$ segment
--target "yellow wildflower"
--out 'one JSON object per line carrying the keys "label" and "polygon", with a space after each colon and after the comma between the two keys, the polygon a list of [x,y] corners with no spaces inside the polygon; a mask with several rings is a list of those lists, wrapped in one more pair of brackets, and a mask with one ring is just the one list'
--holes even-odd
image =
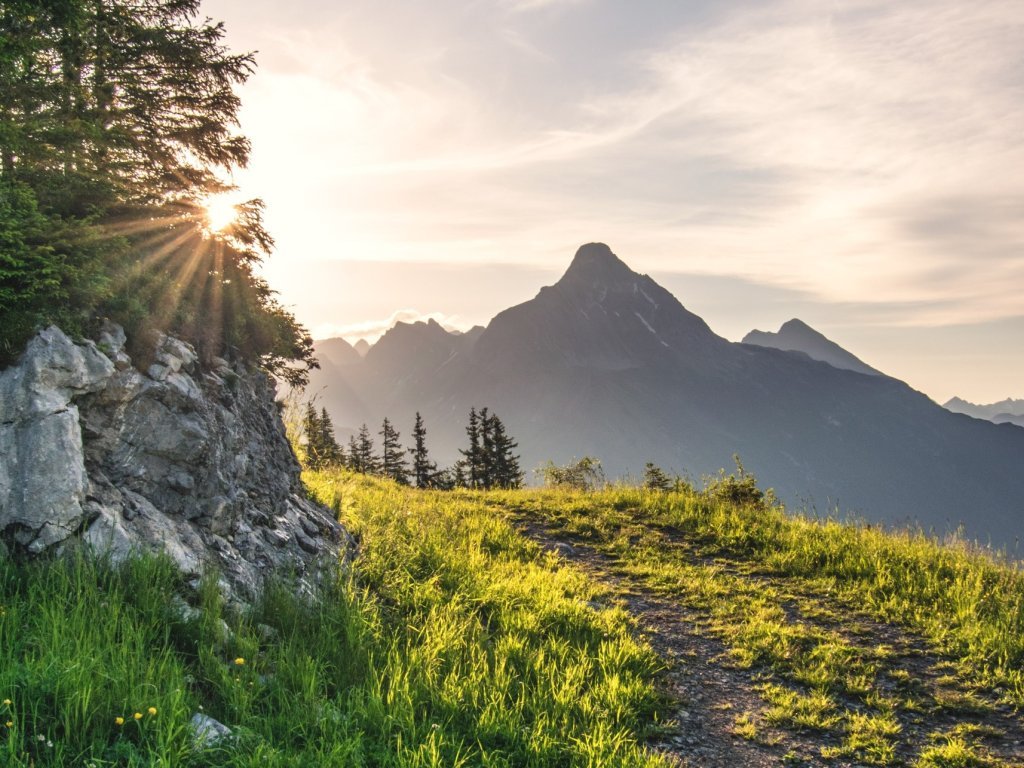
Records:
{"label": "yellow wildflower", "polygon": [[245,660],[243,657],[239,657],[234,660],[234,664],[240,666],[245,664]]}
{"label": "yellow wildflower", "polygon": [[6,706],[10,706],[12,703],[11,699],[8,698],[3,700],[3,705]]}
{"label": "yellow wildflower", "polygon": [[154,716],[157,714],[157,710],[154,706],[150,706],[147,711],[150,716]]}
{"label": "yellow wildflower", "polygon": [[119,716],[115,718],[115,725],[119,726],[123,725],[125,721],[123,717]]}
{"label": "yellow wildflower", "polygon": [[8,720],[5,724],[6,727],[9,728],[13,728],[14,723],[13,722],[13,721]]}
{"label": "yellow wildflower", "polygon": [[143,716],[141,712],[135,712],[133,716],[134,720],[141,720]]}

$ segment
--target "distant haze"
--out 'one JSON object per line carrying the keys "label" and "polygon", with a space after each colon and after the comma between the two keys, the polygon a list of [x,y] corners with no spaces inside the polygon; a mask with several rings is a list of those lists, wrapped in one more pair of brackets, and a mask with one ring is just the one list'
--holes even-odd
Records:
{"label": "distant haze", "polygon": [[637,269],[652,275],[730,340],[799,317],[873,367],[899,377],[941,402],[957,395],[979,403],[1024,396],[1024,207],[1024,61],[1018,0],[815,3],[811,0],[643,0],[496,0],[490,3],[296,0],[205,0],[203,11],[225,22],[234,48],[258,50],[259,71],[243,91],[243,130],[253,141],[252,166],[235,179],[246,193],[263,197],[279,250],[266,275],[296,313],[320,338],[360,325],[362,333],[379,332],[390,318],[431,317],[454,328],[483,323],[502,308],[530,298],[530,287],[555,279],[565,253],[587,240],[607,241]]}

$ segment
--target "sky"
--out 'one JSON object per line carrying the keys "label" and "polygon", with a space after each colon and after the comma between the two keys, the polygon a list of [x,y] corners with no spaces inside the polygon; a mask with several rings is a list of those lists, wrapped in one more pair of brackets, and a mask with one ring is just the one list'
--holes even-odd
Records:
{"label": "sky", "polygon": [[246,197],[262,197],[277,249],[264,268],[269,282],[315,337],[374,338],[395,321],[433,317],[455,329],[480,324],[557,280],[583,242],[605,241],[631,268],[651,275],[724,337],[737,341],[750,329],[773,330],[797,316],[874,366],[943,402],[954,394],[979,403],[1024,396],[1024,40],[1024,13],[1019,0],[687,0],[291,0],[204,0],[203,12],[226,25],[231,49],[257,51],[258,71],[242,89],[241,129],[254,145],[250,166],[233,177]]}

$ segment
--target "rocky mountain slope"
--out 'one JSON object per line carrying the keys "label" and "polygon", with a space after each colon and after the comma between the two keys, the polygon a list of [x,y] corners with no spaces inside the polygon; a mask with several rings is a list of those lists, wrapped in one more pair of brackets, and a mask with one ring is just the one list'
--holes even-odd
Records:
{"label": "rocky mountain slope", "polygon": [[804,355],[724,340],[648,276],[634,273],[603,244],[582,246],[564,276],[531,300],[498,314],[471,345],[426,323],[397,326],[371,349],[364,360],[320,372],[312,382],[341,432],[365,422],[376,426],[386,414],[406,434],[417,410],[424,414],[431,449],[440,461],[453,461],[465,440],[463,429],[469,407],[486,405],[498,413],[520,444],[525,468],[532,468],[549,459],[559,463],[587,454],[600,458],[611,477],[640,472],[646,460],[697,478],[732,466],[734,453],[788,503],[824,514],[853,512],[877,523],[916,523],[942,534],[963,524],[969,536],[1011,548],[1024,526],[1024,435],[1014,426],[998,426],[951,413],[896,379],[840,369]]}
{"label": "rocky mountain slope", "polygon": [[33,555],[62,546],[80,535],[86,543],[119,559],[134,550],[164,550],[187,576],[198,577],[206,566],[216,566],[232,596],[243,601],[255,596],[268,573],[294,574],[312,586],[320,571],[343,556],[349,538],[327,511],[306,499],[299,478],[299,466],[285,436],[271,381],[265,374],[222,361],[212,370],[203,370],[192,347],[169,337],[161,337],[146,373],[137,370],[123,350],[125,337],[115,326],[96,343],[75,343],[54,327],[33,338],[19,362],[0,373],[0,546]]}

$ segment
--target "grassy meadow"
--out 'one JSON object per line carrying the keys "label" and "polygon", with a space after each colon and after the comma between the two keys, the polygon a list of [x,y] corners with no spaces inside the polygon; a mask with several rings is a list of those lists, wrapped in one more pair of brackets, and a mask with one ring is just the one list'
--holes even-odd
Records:
{"label": "grassy meadow", "polygon": [[[987,751],[991,716],[1024,706],[1024,573],[983,553],[937,545],[922,538],[792,517],[726,478],[700,491],[685,486],[674,493],[617,487],[605,490],[419,491],[339,470],[306,474],[310,493],[335,510],[359,543],[354,566],[313,605],[301,604],[283,582],[268,590],[261,603],[243,614],[222,604],[212,573],[186,606],[180,576],[161,558],[143,558],[117,568],[80,555],[23,565],[0,559],[0,765],[9,766],[582,766],[669,766],[672,761],[644,746],[648,737],[663,731],[676,706],[658,691],[663,665],[608,585],[517,532],[529,526],[607,556],[616,573],[691,610],[729,649],[721,663],[749,670],[763,706],[735,713],[735,735],[769,745],[783,733],[822,734],[821,759],[920,768],[1015,765]],[[188,721],[200,711],[233,729],[229,740],[196,745]]]}
{"label": "grassy meadow", "polygon": [[1024,751],[1010,764],[987,754],[982,742],[992,727],[980,724],[992,711],[1019,712],[1024,705],[1024,572],[994,555],[960,544],[941,545],[921,535],[794,517],[758,493],[749,476],[717,478],[700,491],[684,485],[674,493],[622,487],[598,492],[523,491],[492,494],[484,501],[500,515],[547,528],[549,534],[588,545],[613,559],[617,572],[695,612],[728,649],[727,664],[750,670],[764,702],[761,711],[737,713],[735,732],[751,740],[772,740],[766,729],[832,734],[834,744],[821,747],[821,756],[872,765],[961,766],[1024,765]]}
{"label": "grassy meadow", "polygon": [[[632,637],[625,612],[596,605],[601,592],[591,581],[523,539],[474,498],[404,490],[384,481],[323,473],[308,478],[313,492],[337,508],[361,546],[350,576],[326,589],[317,606],[301,605],[282,584],[244,616],[223,606],[211,576],[191,610],[180,604],[181,585],[171,566],[158,559],[141,559],[117,570],[83,557],[17,566],[6,560],[0,566],[0,765],[11,766],[491,766],[658,766],[667,764],[638,745],[655,724],[660,701],[652,683],[661,664],[649,648]],[[232,727],[235,737],[219,744],[194,745],[187,723],[199,711]]]}

